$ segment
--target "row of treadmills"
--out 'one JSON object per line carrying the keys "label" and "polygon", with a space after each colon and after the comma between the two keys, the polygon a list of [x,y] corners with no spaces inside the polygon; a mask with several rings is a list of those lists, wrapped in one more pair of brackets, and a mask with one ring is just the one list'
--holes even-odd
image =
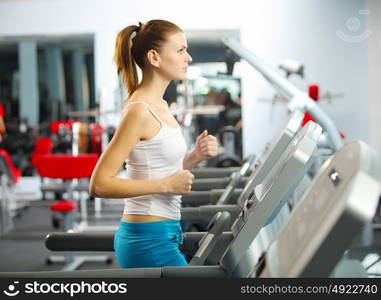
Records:
{"label": "row of treadmills", "polygon": [[[323,129],[312,121],[301,127],[302,113],[296,111],[290,117],[286,126],[272,142],[266,153],[259,160],[250,155],[242,167],[231,174],[228,181],[223,177],[225,189],[203,190],[204,183],[219,180],[206,178],[210,174],[219,176],[234,169],[216,169],[194,170],[200,189],[183,197],[182,222],[202,221],[210,223],[205,232],[185,232],[182,251],[190,257],[189,266],[177,267],[33,272],[14,272],[0,273],[0,277],[69,277],[82,278],[133,277],[137,278],[188,277],[360,277],[368,275],[360,263],[371,247],[380,249],[372,227],[372,222],[379,204],[381,175],[381,155],[360,140],[347,144],[327,159],[315,174],[311,174],[311,166],[319,154],[319,140]],[[80,233],[51,233],[46,238],[46,247],[53,251],[98,252],[113,251],[114,232],[84,232]],[[301,181],[307,176],[311,177],[311,183],[301,196],[290,205],[290,200]]]}

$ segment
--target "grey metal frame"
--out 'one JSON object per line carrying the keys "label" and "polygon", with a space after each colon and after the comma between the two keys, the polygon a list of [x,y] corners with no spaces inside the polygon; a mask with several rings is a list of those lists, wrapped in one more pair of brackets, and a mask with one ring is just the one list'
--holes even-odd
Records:
{"label": "grey metal frame", "polygon": [[343,142],[339,134],[339,132],[334,123],[331,119],[306,93],[299,90],[286,79],[284,78],[268,64],[245,47],[237,40],[231,37],[224,37],[222,40],[224,44],[241,57],[262,74],[269,83],[283,96],[290,101],[288,104],[289,109],[292,111],[299,109],[308,111],[312,115],[328,134],[328,136],[332,148],[336,151],[343,146]]}
{"label": "grey metal frame", "polygon": [[[344,147],[338,152],[321,168],[319,176],[315,179],[312,185],[305,193],[288,221],[270,245],[263,261],[262,271],[253,273],[252,276],[258,275],[262,277],[326,277],[330,276],[346,250],[350,247],[352,243],[374,216],[379,199],[381,188],[380,184],[381,174],[381,155],[362,142],[352,142]],[[354,274],[339,272],[340,276],[354,276]]]}

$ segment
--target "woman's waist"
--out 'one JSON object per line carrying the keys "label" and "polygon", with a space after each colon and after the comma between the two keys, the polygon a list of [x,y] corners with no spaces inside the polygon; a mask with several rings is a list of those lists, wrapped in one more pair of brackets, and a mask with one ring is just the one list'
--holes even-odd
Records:
{"label": "woman's waist", "polygon": [[144,223],[148,222],[153,223],[164,221],[174,221],[171,219],[159,216],[150,215],[132,214],[123,214],[121,221],[126,222],[135,222]]}
{"label": "woman's waist", "polygon": [[[145,216],[141,215],[140,217],[146,217],[146,219],[141,218],[140,221],[136,221],[136,218],[132,220],[131,214],[125,214],[120,221],[118,233],[130,236],[138,236],[142,234],[145,236],[149,235],[153,235],[162,236],[166,234],[172,234],[175,232],[181,232],[181,228],[180,221],[178,220],[165,219],[161,220],[159,216]],[[139,217],[136,214],[135,217]]]}
{"label": "woman's waist", "polygon": [[[168,194],[166,198],[159,199],[151,197],[143,196],[131,198],[126,198],[124,205],[124,215],[141,215],[158,216],[169,219],[176,220],[181,219],[181,195],[173,195],[177,198],[168,198]],[[135,218],[140,218],[139,216]]]}

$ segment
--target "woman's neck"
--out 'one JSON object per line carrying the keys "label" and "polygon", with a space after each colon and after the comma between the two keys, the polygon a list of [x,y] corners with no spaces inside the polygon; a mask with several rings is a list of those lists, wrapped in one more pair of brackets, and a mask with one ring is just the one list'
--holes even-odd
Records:
{"label": "woman's neck", "polygon": [[142,81],[139,85],[137,89],[130,97],[138,100],[143,100],[155,104],[162,104],[164,94],[171,80],[162,79],[164,78],[154,74],[144,74]]}

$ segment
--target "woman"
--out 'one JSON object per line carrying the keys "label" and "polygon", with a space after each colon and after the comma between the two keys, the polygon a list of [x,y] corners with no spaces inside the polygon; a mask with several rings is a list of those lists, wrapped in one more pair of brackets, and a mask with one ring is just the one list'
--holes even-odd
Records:
{"label": "woman", "polygon": [[[188,64],[193,60],[187,52],[187,43],[183,31],[175,24],[162,20],[152,20],[144,24],[132,25],[125,28],[117,35],[114,59],[116,63],[119,75],[121,75],[129,95],[120,123],[109,145],[100,158],[94,170],[90,184],[90,193],[97,197],[125,198],[124,212],[114,242],[115,253],[121,268],[146,267],[181,266],[188,265],[178,247],[181,242],[182,234],[180,224],[181,195],[190,192],[193,177],[190,170],[200,162],[217,155],[218,147],[216,138],[205,131],[197,137],[195,149],[186,156],[186,144],[178,123],[169,110],[167,102],[163,99],[163,95],[171,80],[185,80]],[[126,159],[126,179],[116,178],[117,171]],[[139,85],[135,62],[139,66],[143,75],[142,80]]]}

